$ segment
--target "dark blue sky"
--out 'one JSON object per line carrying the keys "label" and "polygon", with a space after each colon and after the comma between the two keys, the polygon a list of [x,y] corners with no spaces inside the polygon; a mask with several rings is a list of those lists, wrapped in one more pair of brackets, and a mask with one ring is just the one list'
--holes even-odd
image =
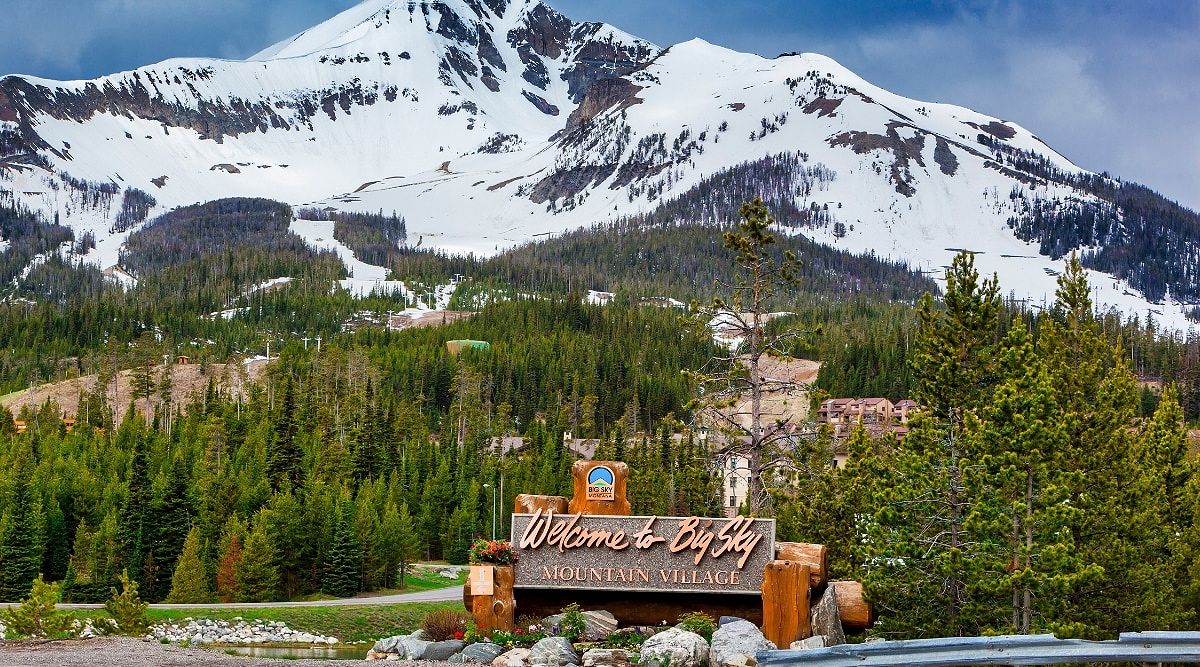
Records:
{"label": "dark blue sky", "polygon": [[[576,20],[602,20],[664,46],[697,36],[731,48],[773,56],[786,51],[815,51],[830,56],[879,86],[916,99],[960,104],[1022,124],[1083,167],[1141,181],[1194,208],[1200,208],[1200,0],[1105,1],[967,0],[963,2],[886,0],[874,3],[830,0],[549,0],[550,4]],[[0,15],[9,26],[0,42],[0,73],[23,73],[59,79],[88,78],[177,56],[243,57],[355,4],[355,0],[0,0]]]}

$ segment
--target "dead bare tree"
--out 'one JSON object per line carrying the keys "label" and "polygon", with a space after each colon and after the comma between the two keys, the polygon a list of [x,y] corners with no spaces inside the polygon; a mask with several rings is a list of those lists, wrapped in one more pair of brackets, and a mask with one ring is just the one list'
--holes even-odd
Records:
{"label": "dead bare tree", "polygon": [[747,507],[753,515],[770,513],[770,487],[772,471],[792,459],[786,446],[793,436],[783,418],[768,419],[763,410],[763,398],[777,392],[792,392],[808,388],[791,377],[772,377],[768,371],[770,358],[790,359],[786,349],[806,332],[799,330],[767,331],[771,305],[779,302],[783,292],[796,288],[799,261],[791,251],[772,252],[776,239],[769,229],[776,223],[760,197],[741,205],[738,227],[723,234],[724,246],[734,252],[738,271],[732,282],[718,280],[714,286],[718,295],[706,306],[693,305],[692,318],[698,325],[715,330],[719,337],[729,341],[729,354],[711,357],[703,368],[689,373],[699,395],[694,409],[704,423],[712,425],[726,437],[716,453],[719,457],[735,454],[747,460],[749,489]]}

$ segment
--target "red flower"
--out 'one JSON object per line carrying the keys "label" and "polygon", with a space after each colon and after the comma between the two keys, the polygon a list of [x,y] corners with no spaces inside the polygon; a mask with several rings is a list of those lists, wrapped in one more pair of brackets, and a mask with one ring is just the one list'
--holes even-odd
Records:
{"label": "red flower", "polygon": [[455,631],[453,637],[454,635],[454,638],[459,640],[463,639],[464,635],[464,631]]}

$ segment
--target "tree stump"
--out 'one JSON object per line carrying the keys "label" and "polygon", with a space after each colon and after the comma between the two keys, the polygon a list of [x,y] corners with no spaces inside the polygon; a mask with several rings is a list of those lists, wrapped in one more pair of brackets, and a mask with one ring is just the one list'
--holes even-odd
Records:
{"label": "tree stump", "polygon": [[514,502],[514,513],[523,514],[533,514],[539,509],[545,512],[553,512],[557,514],[566,514],[568,509],[568,502],[566,498],[561,496],[554,496],[527,494],[518,494]]}
{"label": "tree stump", "polygon": [[775,558],[779,560],[786,560],[800,562],[808,565],[810,569],[810,586],[821,591],[827,585],[828,553],[825,545],[794,542],[775,542]]}
{"label": "tree stump", "polygon": [[763,634],[778,647],[786,649],[793,642],[811,636],[809,597],[811,572],[807,564],[794,561],[776,560],[766,565],[762,587],[763,623]]}
{"label": "tree stump", "polygon": [[572,466],[573,488],[574,494],[569,504],[568,512],[589,515],[631,516],[631,506],[626,497],[626,487],[629,471],[626,463],[609,461],[578,461]]}
{"label": "tree stump", "polygon": [[848,629],[861,630],[871,627],[874,620],[874,610],[865,597],[863,586],[860,582],[847,580],[830,582],[830,586],[835,587],[839,616],[844,627]]}
{"label": "tree stump", "polygon": [[514,568],[509,565],[495,565],[493,569],[493,593],[489,595],[472,595],[468,582],[464,587],[464,604],[471,613],[477,628],[481,631],[503,630],[507,632],[512,631],[514,624],[515,605],[513,588],[514,578]]}

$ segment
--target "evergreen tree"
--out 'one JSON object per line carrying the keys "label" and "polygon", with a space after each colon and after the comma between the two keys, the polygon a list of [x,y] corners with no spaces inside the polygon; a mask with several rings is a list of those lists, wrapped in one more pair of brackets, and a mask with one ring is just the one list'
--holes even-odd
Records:
{"label": "evergreen tree", "polygon": [[1135,456],[1134,427],[1137,391],[1135,379],[1125,361],[1105,339],[1093,312],[1086,274],[1077,258],[1070,257],[1059,280],[1053,316],[1042,324],[1038,343],[1059,400],[1065,436],[1066,462],[1079,481],[1071,490],[1070,506],[1081,512],[1072,529],[1077,558],[1083,563],[1094,563],[1102,568],[1102,575],[1080,579],[1064,596],[1067,608],[1063,614],[1079,625],[1074,634],[1090,638],[1108,638],[1118,632],[1170,627],[1168,620],[1177,616],[1175,592],[1162,584],[1161,565],[1153,548],[1162,525],[1143,514],[1156,499],[1140,495],[1136,481],[1140,465]]}
{"label": "evergreen tree", "polygon": [[964,252],[956,256],[946,274],[945,310],[935,310],[930,295],[923,296],[919,308],[921,326],[913,360],[915,397],[923,411],[911,423],[903,447],[879,483],[875,504],[879,509],[869,531],[870,558],[882,565],[870,571],[864,584],[882,609],[892,613],[886,627],[898,637],[977,635],[987,623],[970,607],[969,590],[972,574],[968,566],[977,560],[980,546],[969,539],[965,524],[972,511],[972,499],[965,484],[964,471],[977,464],[976,453],[964,449],[964,423],[979,406],[986,405],[996,384],[996,339],[1001,305],[995,278],[980,283],[972,255]]}
{"label": "evergreen tree", "polygon": [[206,603],[212,601],[213,596],[208,583],[209,579],[202,558],[199,527],[193,527],[188,533],[173,573],[171,588],[166,602],[175,603]]}
{"label": "evergreen tree", "polygon": [[1102,572],[1097,565],[1081,562],[1075,550],[1072,529],[1080,520],[1080,511],[1070,506],[1071,491],[1081,483],[1067,464],[1063,418],[1051,380],[1022,327],[1011,328],[1000,370],[1003,380],[979,418],[969,414],[968,450],[978,452],[978,465],[966,469],[966,489],[973,497],[972,512],[966,524],[978,553],[968,566],[970,606],[981,629],[1004,633],[1029,634],[1045,629],[1070,634],[1081,630],[1066,614],[1063,593]]}
{"label": "evergreen tree", "polygon": [[340,508],[337,513],[331,541],[325,555],[321,581],[321,590],[336,597],[352,597],[360,591],[360,576],[361,554],[352,523],[346,515],[348,508]]}
{"label": "evergreen tree", "polygon": [[302,478],[302,454],[296,442],[295,403],[293,383],[290,374],[284,378],[283,396],[276,414],[270,452],[268,459],[268,475],[273,488],[278,489],[285,480],[291,484],[292,488],[298,488]]}
{"label": "evergreen tree", "polygon": [[144,577],[150,526],[146,516],[151,500],[151,491],[148,476],[148,458],[144,436],[141,431],[140,420],[133,416],[132,405],[118,432],[118,440],[127,439],[132,446],[129,471],[127,478],[125,499],[119,519],[119,539],[122,550],[122,561],[135,580]]}
{"label": "evergreen tree", "polygon": [[39,578],[42,561],[42,522],[41,509],[32,484],[32,466],[27,452],[22,454],[17,464],[11,490],[6,499],[5,510],[0,520],[0,600],[13,601],[21,600],[30,590],[35,579]]}
{"label": "evergreen tree", "polygon": [[238,573],[243,557],[243,542],[245,538],[246,529],[235,514],[227,522],[222,532],[220,541],[219,556],[215,574],[216,590],[221,601],[227,603],[238,601],[243,597],[239,588]]}
{"label": "evergreen tree", "polygon": [[276,553],[265,532],[257,523],[246,539],[245,547],[241,553],[241,558],[236,567],[236,585],[241,601],[250,602],[266,602],[275,600],[278,594],[279,574],[276,565]]}
{"label": "evergreen tree", "polygon": [[172,466],[168,483],[155,498],[152,504],[150,514],[152,521],[149,532],[153,535],[152,552],[158,576],[145,578],[145,598],[152,601],[160,601],[169,592],[168,577],[175,571],[176,563],[190,529],[192,511],[187,473],[181,461],[176,461]]}
{"label": "evergreen tree", "polygon": [[1139,466],[1131,496],[1138,501],[1132,509],[1138,514],[1136,521],[1147,531],[1146,539],[1140,546],[1147,561],[1156,565],[1163,598],[1159,602],[1156,627],[1160,629],[1181,629],[1194,626],[1199,587],[1193,574],[1197,569],[1195,555],[1199,553],[1195,520],[1195,464],[1191,457],[1177,391],[1172,385],[1164,389],[1156,410],[1139,435],[1136,456]]}

